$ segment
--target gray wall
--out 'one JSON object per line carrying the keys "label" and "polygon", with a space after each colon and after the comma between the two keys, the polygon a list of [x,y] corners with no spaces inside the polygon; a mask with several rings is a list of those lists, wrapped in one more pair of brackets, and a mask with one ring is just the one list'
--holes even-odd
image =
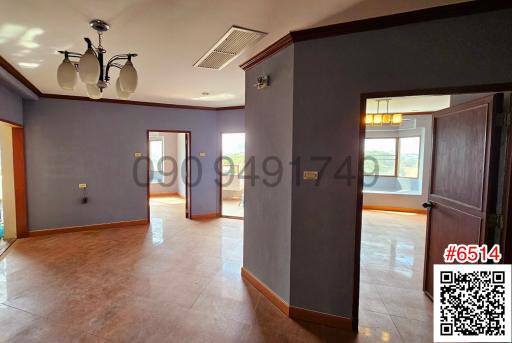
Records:
{"label": "gray wall", "polygon": [[[311,182],[302,182],[301,186],[292,186],[292,213],[290,291],[290,305],[352,318],[358,188],[356,179],[349,182],[334,177],[336,170],[348,156],[352,161],[352,175],[357,177],[358,171],[360,113],[361,93],[504,83],[512,81],[512,68],[507,67],[512,59],[512,9],[502,11],[433,21],[321,39],[299,42],[250,69],[246,75],[246,116],[248,139],[248,153],[262,155],[279,153],[280,147],[268,144],[276,135],[260,127],[267,117],[274,116],[277,109],[281,109],[279,116],[282,122],[279,135],[289,137],[290,133],[286,124],[293,120],[293,156],[302,158],[302,170],[318,170],[322,164],[309,160],[311,156],[332,156],[332,162],[318,188]],[[275,285],[274,278],[287,278],[285,266],[283,276],[275,275],[276,262],[269,260],[279,244],[288,248],[289,236],[279,237],[275,232],[287,232],[288,218],[290,211],[288,193],[273,197],[261,187],[246,187],[246,198],[261,202],[248,204],[246,211],[246,231],[244,245],[259,249],[244,249],[252,255],[245,256],[244,263],[251,271],[255,270],[274,291],[283,292]],[[275,70],[276,65],[287,66],[285,75],[274,72],[273,85],[264,92],[254,92],[252,85],[256,75]],[[291,87],[288,71],[293,64],[293,119],[289,116]],[[279,213],[270,223],[265,217]],[[269,148],[250,150],[266,144]],[[288,90],[278,85],[286,83]],[[280,256],[280,261],[286,261],[285,256]]]}
{"label": "gray wall", "polygon": [[19,124],[23,125],[23,118],[22,97],[10,88],[8,87],[0,80],[0,120],[5,120]]}
{"label": "gray wall", "polygon": [[[202,175],[201,182],[192,189],[192,214],[215,213],[218,196],[214,163],[218,153],[217,111],[189,110],[58,99],[40,99],[40,101],[24,101],[26,149],[28,209],[29,229],[34,230],[142,219],[146,219],[146,187],[139,186],[134,182],[133,171],[136,159],[133,153],[140,152],[147,155],[147,143],[146,130],[190,130],[192,134],[192,155],[198,158],[201,163]],[[81,193],[77,183],[88,183],[89,204],[80,204]],[[137,172],[141,181],[146,179],[146,162],[140,163]],[[192,162],[192,181],[197,180],[198,168],[196,163]],[[206,157],[199,157],[199,152],[206,152]]]}
{"label": "gray wall", "polygon": [[[246,74],[246,161],[252,156],[255,156],[256,174],[259,178],[253,187],[249,180],[245,181],[244,266],[267,285],[283,299],[288,302],[290,294],[291,198],[291,168],[288,163],[292,158],[292,121],[293,99],[293,47],[288,47],[269,60],[250,69]],[[283,180],[275,187],[268,187],[262,183],[262,161],[269,156],[277,156],[283,163]],[[272,86],[261,90],[253,88],[257,76],[270,75]]]}

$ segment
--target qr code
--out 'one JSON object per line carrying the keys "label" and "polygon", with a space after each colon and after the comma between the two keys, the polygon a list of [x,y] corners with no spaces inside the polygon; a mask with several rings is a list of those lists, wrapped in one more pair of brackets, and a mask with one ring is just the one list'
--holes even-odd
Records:
{"label": "qr code", "polygon": [[492,264],[450,265],[434,265],[434,342],[511,342],[511,265]]}

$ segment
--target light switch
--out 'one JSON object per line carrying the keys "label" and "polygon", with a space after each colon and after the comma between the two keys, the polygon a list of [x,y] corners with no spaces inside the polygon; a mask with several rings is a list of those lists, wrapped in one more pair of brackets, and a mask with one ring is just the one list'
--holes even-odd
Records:
{"label": "light switch", "polygon": [[306,180],[317,180],[318,178],[318,171],[304,171],[303,175],[303,179]]}
{"label": "light switch", "polygon": [[87,188],[87,184],[83,183],[81,183],[78,185],[79,189],[83,189]]}
{"label": "light switch", "polygon": [[206,153],[204,152],[200,152],[199,155],[201,157],[205,157],[206,155]]}
{"label": "light switch", "polygon": [[140,152],[135,152],[134,155],[134,157],[138,158],[142,156],[142,153]]}

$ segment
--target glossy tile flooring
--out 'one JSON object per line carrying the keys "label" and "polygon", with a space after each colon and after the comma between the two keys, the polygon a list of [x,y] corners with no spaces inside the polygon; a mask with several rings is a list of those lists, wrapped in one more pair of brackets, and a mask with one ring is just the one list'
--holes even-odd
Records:
{"label": "glossy tile flooring", "polygon": [[384,341],[388,338],[390,342],[432,342],[432,303],[424,294],[422,290],[426,225],[426,215],[391,212],[371,211],[364,211],[363,216],[361,255],[360,312],[360,327],[371,327],[360,329],[360,336],[367,334]]}
{"label": "glossy tile flooring", "polygon": [[[382,236],[379,213],[365,213],[363,252],[364,269],[363,276],[361,322],[359,335],[330,328],[292,320],[286,317],[252,287],[241,280],[243,221],[224,218],[206,221],[192,221],[184,219],[184,204],[155,199],[151,201],[151,225],[66,234],[17,240],[0,261],[0,342],[293,342],[420,342],[417,333],[427,318],[417,306],[417,290],[413,281],[407,290],[393,288],[393,274],[402,277],[400,287],[409,279],[414,279],[419,260],[415,246],[420,238],[409,239],[406,230],[399,225],[393,228],[401,237],[395,238]],[[414,226],[418,219],[397,217],[406,225]],[[386,257],[386,246],[394,250],[393,258]]]}

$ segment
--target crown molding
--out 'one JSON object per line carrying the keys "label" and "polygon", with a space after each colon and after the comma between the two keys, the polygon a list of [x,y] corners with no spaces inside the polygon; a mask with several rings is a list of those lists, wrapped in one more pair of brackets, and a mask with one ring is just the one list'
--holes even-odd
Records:
{"label": "crown molding", "polygon": [[2,68],[29,89],[40,98],[62,99],[67,100],[89,101],[96,102],[132,105],[157,107],[183,109],[216,111],[225,110],[233,110],[244,109],[246,106],[234,106],[214,107],[204,106],[184,105],[165,103],[151,102],[103,98],[98,100],[91,99],[83,96],[79,96],[56,94],[43,93],[33,84],[26,78],[13,66],[0,55],[0,67]]}
{"label": "crown molding", "polygon": [[506,0],[478,0],[411,11],[372,18],[353,21],[295,31],[291,32],[266,48],[239,66],[245,71],[290,45],[296,42],[318,39],[366,31],[377,30],[410,24],[429,21],[463,16],[499,10],[512,8],[512,1]]}

